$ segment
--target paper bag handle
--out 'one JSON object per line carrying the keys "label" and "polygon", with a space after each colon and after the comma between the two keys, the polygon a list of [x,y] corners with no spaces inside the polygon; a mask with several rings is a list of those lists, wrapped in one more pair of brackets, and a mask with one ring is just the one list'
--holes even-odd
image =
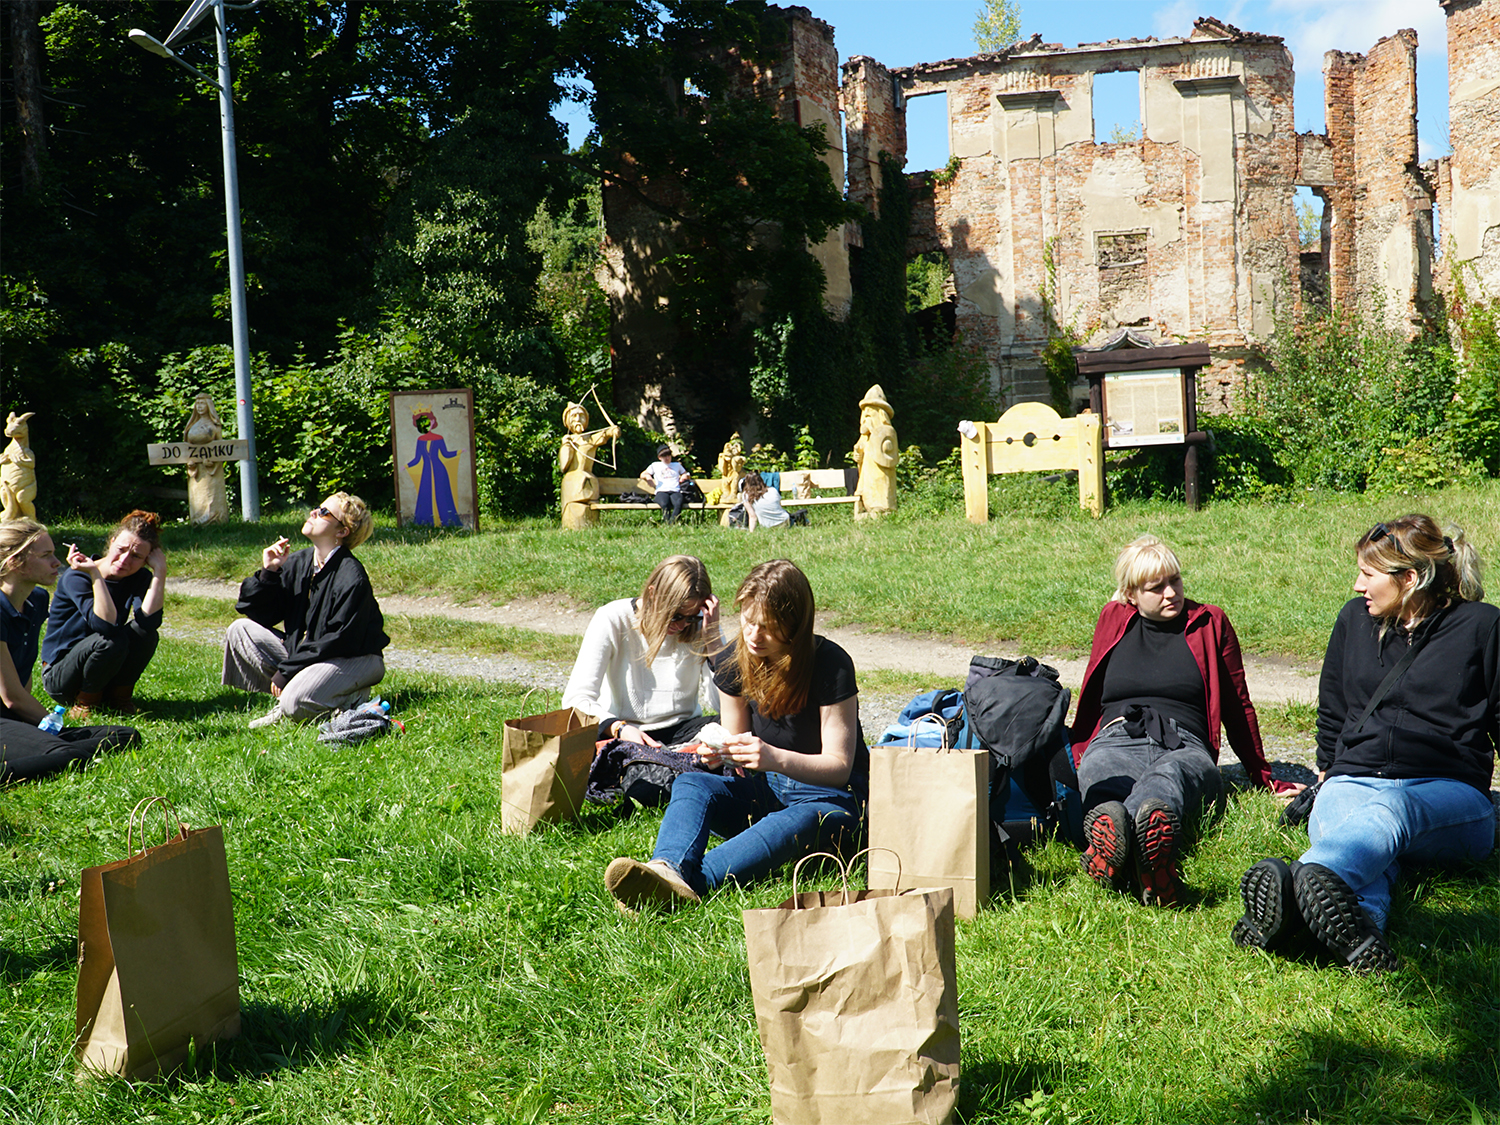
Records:
{"label": "paper bag handle", "polygon": [[947,722],[938,712],[929,712],[913,719],[909,726],[907,738],[904,747],[908,749],[923,749],[915,745],[915,740],[918,735],[917,726],[929,719],[935,719],[941,731],[941,743],[939,748],[942,752],[955,748],[949,745],[949,730]]}
{"label": "paper bag handle", "polygon": [[851,856],[847,864],[838,856],[827,851],[810,853],[798,860],[794,866],[792,878],[792,893],[793,909],[800,909],[797,884],[802,865],[813,858],[825,858],[833,860],[840,873],[845,902],[850,898],[848,879],[850,869],[859,858],[877,850],[888,852],[896,858],[897,866],[897,885],[899,886],[901,867],[900,855],[892,849],[881,847],[865,848]]}
{"label": "paper bag handle", "polygon": [[151,806],[159,802],[163,805],[164,825],[164,843],[169,842],[171,838],[170,820],[175,810],[167,797],[158,795],[140,800],[132,811],[127,828],[127,858],[134,856],[133,843],[133,834],[138,818],[142,837],[142,852],[146,851],[146,817],[150,810]]}

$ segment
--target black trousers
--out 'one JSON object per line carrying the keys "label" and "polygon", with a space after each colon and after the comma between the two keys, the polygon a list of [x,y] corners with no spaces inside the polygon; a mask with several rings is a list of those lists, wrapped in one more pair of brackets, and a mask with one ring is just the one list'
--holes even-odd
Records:
{"label": "black trousers", "polygon": [[111,635],[91,634],[81,640],[43,671],[43,687],[59,704],[72,705],[80,692],[102,693],[114,685],[134,685],[153,657],[159,643],[159,632],[143,628],[133,619],[126,628]]}
{"label": "black trousers", "polygon": [[0,783],[40,778],[63,770],[74,762],[83,763],[101,750],[125,748],[139,741],[141,736],[134,728],[118,726],[66,727],[55,734],[45,732],[28,722],[0,717]]}
{"label": "black trousers", "polygon": [[658,491],[655,495],[655,501],[663,509],[663,523],[673,523],[679,518],[684,506],[685,499],[683,493],[679,491]]}

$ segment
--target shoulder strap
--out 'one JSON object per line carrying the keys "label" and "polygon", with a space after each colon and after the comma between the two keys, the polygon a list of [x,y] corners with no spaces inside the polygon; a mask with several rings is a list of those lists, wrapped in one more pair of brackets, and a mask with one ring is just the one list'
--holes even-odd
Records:
{"label": "shoulder strap", "polygon": [[[1348,733],[1353,734],[1359,731],[1376,707],[1409,667],[1435,628],[1436,616],[1429,627],[1423,630],[1420,636],[1413,638],[1406,653],[1390,670],[1375,690],[1352,728]],[[1340,743],[1344,740],[1341,734]]]}

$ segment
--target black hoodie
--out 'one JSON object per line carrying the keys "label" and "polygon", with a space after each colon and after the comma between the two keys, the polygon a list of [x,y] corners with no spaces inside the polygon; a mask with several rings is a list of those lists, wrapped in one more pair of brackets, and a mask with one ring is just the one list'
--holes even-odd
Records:
{"label": "black hoodie", "polygon": [[[1363,597],[1355,597],[1341,609],[1330,638],[1320,678],[1317,732],[1317,767],[1328,774],[1396,778],[1448,778],[1464,782],[1488,794],[1500,732],[1500,609],[1483,602],[1456,602],[1419,624],[1412,635],[1393,625],[1380,637],[1380,622],[1368,614]],[[1356,733],[1352,728],[1385,676],[1407,651],[1410,638],[1428,637],[1417,656]]]}

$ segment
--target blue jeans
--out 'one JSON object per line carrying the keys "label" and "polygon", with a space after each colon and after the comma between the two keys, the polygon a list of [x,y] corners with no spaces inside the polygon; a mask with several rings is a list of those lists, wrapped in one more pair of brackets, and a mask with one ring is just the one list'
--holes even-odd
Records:
{"label": "blue jeans", "polygon": [[[677,777],[658,834],[652,859],[670,863],[699,894],[707,894],[730,879],[743,884],[758,879],[805,855],[836,846],[844,833],[852,838],[858,826],[863,804],[852,791],[799,782],[777,772],[740,776],[685,772]],[[724,841],[711,851],[706,850],[710,832]]]}
{"label": "blue jeans", "polygon": [[1301,862],[1318,864],[1338,874],[1358,895],[1362,905],[1382,931],[1386,928],[1394,882],[1399,874],[1401,857],[1421,863],[1453,864],[1484,859],[1494,847],[1495,813],[1488,795],[1463,782],[1441,778],[1401,779],[1341,776],[1329,777],[1318,793],[1308,825],[1311,846],[1301,857]]}

